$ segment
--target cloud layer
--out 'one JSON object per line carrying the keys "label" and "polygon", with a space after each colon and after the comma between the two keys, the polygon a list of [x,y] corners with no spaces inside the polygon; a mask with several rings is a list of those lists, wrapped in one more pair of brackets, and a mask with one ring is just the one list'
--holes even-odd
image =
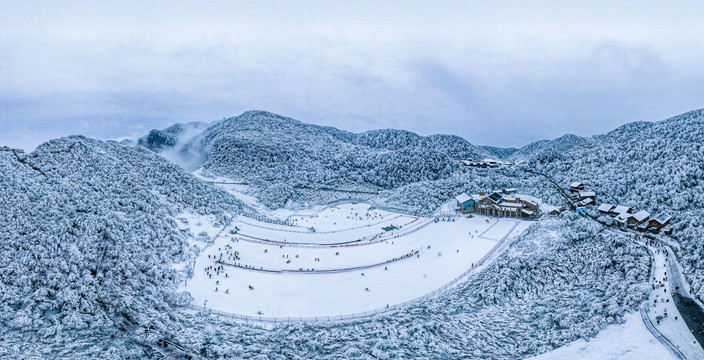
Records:
{"label": "cloud layer", "polygon": [[704,27],[699,25],[704,6],[685,2],[631,2],[589,7],[498,1],[489,6],[461,3],[375,4],[371,2],[345,6],[329,2],[273,3],[149,3],[130,2],[114,3],[4,3],[0,23],[0,145],[30,148],[51,138],[76,133],[99,138],[133,137],[177,122],[212,121],[253,109],[269,110],[304,121],[357,131],[379,128],[403,128],[423,134],[454,133],[480,145],[521,146],[532,141],[572,133],[588,135],[604,132],[628,121],[661,119],[704,106],[704,69],[697,63],[703,54]]}

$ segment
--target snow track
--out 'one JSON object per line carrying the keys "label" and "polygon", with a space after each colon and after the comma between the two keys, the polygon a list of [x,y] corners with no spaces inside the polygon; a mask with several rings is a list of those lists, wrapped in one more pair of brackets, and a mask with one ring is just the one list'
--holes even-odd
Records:
{"label": "snow track", "polygon": [[[431,218],[411,218],[397,230],[382,233],[377,227],[404,216],[382,211],[384,221],[354,215],[356,207],[336,206],[335,216],[309,218],[309,224],[318,228],[329,228],[329,233],[295,234],[296,243],[284,226],[253,227],[242,223],[257,223],[247,219],[237,219],[232,224],[243,225],[238,235],[225,231],[196,259],[195,274],[184,289],[190,291],[195,300],[189,308],[216,312],[235,318],[280,322],[288,319],[296,321],[337,320],[371,315],[401,307],[436,295],[455,284],[497,251],[506,240],[519,234],[532,223],[511,219],[499,219],[488,222],[486,217],[458,218],[453,221],[437,221]],[[478,233],[491,234],[492,239],[480,238]],[[260,233],[243,234],[255,229]]]}

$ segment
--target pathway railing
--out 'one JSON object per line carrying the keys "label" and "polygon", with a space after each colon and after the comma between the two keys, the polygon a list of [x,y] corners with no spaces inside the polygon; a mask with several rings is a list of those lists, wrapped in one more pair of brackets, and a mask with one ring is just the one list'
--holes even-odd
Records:
{"label": "pathway railing", "polygon": [[681,351],[668,339],[664,336],[660,332],[653,324],[647,313],[648,311],[648,305],[647,301],[641,304],[640,309],[640,313],[643,321],[646,326],[651,333],[677,358],[681,360],[685,360],[687,359]]}
{"label": "pathway railing", "polygon": [[258,268],[251,266],[243,265],[235,263],[230,263],[216,260],[215,263],[221,265],[247,270],[260,272],[273,273],[283,273],[306,274],[324,274],[348,272],[369,269],[386,265],[410,258],[414,255],[417,255],[421,252],[418,250],[415,250],[382,262],[372,264],[353,267],[333,269],[320,269],[316,270],[313,268],[301,269],[297,270],[293,269],[284,269],[278,270],[270,269],[266,269],[262,267]]}
{"label": "pathway railing", "polygon": [[[428,218],[425,222],[407,231],[398,231],[392,235],[384,236],[385,234],[375,239],[373,238],[366,241],[362,239],[353,240],[341,243],[332,243],[326,244],[314,243],[284,242],[265,239],[249,235],[238,233],[239,239],[245,241],[267,245],[285,246],[289,247],[312,248],[325,248],[346,247],[370,245],[385,241],[392,240],[401,236],[401,235],[405,236],[413,233],[427,226],[434,222]],[[406,226],[418,220],[416,219],[403,226]],[[405,230],[405,228],[401,228],[400,230]]]}

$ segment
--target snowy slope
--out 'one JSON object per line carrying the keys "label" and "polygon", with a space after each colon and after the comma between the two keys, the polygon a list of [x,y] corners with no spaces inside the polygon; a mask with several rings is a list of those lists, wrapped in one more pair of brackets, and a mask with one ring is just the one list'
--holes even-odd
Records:
{"label": "snowy slope", "polygon": [[[352,190],[374,191],[393,188],[422,180],[435,180],[445,178],[459,168],[458,159],[470,157],[484,157],[488,154],[460,137],[449,135],[434,135],[425,137],[403,130],[375,130],[357,134],[332,128],[308,124],[286,117],[262,111],[249,111],[238,116],[215,123],[199,134],[201,151],[204,155],[201,172],[205,176],[227,177],[231,180],[250,183],[254,193],[268,205],[275,208],[285,205],[285,199],[300,200],[312,194],[306,190],[327,187]],[[165,140],[153,135],[168,133],[168,129],[161,131],[154,130],[147,138],[156,137],[157,147],[148,142],[142,144],[170,159],[170,149],[181,149],[181,143],[174,144],[174,135],[163,135]],[[265,198],[270,193],[281,193],[283,200]],[[196,152],[192,142],[187,147],[189,151]]]}
{"label": "snowy slope", "polygon": [[[591,223],[570,214],[536,223],[510,245],[504,255],[449,293],[402,310],[365,320],[332,324],[256,326],[176,310],[191,298],[176,290],[201,247],[193,235],[212,232],[245,207],[235,198],[148,150],[77,137],[52,140],[28,155],[0,149],[0,246],[5,261],[0,262],[0,357],[118,357],[149,358],[145,343],[159,336],[172,338],[207,357],[372,358],[397,357],[517,359],[545,352],[579,339],[593,337],[608,324],[617,324],[645,298],[649,259],[643,249],[603,233]],[[458,166],[457,158],[493,156],[502,151],[480,149],[455,136],[422,136],[398,130],[381,130],[358,134],[307,124],[265,112],[250,112],[189,132],[174,128],[152,139],[153,148],[165,157],[169,151],[179,157],[183,148],[204,156],[196,159],[200,174],[247,182],[248,192],[273,209],[294,201],[316,205],[346,197],[362,200],[402,213],[429,214],[461,192],[473,193],[511,187],[559,206],[562,198],[545,179],[511,169],[477,169]],[[572,136],[530,145],[510,154],[509,159],[522,160],[522,165],[551,175],[564,185],[575,180],[585,181],[604,200],[654,212],[667,211],[674,215],[675,233],[682,246],[680,259],[696,293],[703,294],[704,225],[700,210],[704,202],[701,180],[704,170],[704,112],[699,110],[657,123],[631,123],[604,135],[585,139]],[[335,188],[363,190],[357,193],[335,192]]]}
{"label": "snowy slope", "polygon": [[622,323],[628,313],[634,311],[647,292],[648,256],[645,250],[619,237],[600,232],[594,223],[581,218],[546,219],[527,229],[501,257],[445,294],[403,309],[360,320],[329,323],[283,324],[271,325],[239,322],[216,316],[193,315],[187,317],[188,326],[175,334],[175,338],[187,347],[200,350],[207,358],[230,357],[273,357],[331,359],[348,358],[363,359],[388,358],[517,359],[549,351],[581,338],[594,337],[605,325]]}
{"label": "snowy slope", "polygon": [[542,149],[522,154],[526,162],[525,166],[550,175],[566,187],[571,181],[582,181],[596,191],[600,201],[625,205],[654,214],[665,211],[673,216],[674,236],[682,244],[679,257],[685,273],[699,297],[704,299],[704,219],[701,215],[701,209],[704,204],[704,110],[696,110],[658,122],[636,122],[624,125],[608,133],[585,140],[572,142],[570,147],[564,147],[562,151],[548,154]]}
{"label": "snowy slope", "polygon": [[30,154],[0,150],[0,223],[3,229],[0,233],[0,288],[0,358],[19,350],[26,357],[36,356],[39,350],[45,357],[65,357],[71,354],[99,349],[103,339],[115,339],[105,344],[105,352],[117,345],[125,352],[144,350],[138,344],[143,338],[143,327],[147,324],[156,330],[174,326],[174,318],[168,315],[174,307],[190,300],[190,295],[176,291],[176,285],[186,274],[176,270],[172,265],[196,257],[174,219],[175,215],[186,210],[223,220],[242,209],[242,204],[222,190],[197,179],[177,166],[146,150],[77,136],[53,140],[40,146]]}
{"label": "snowy slope", "polygon": [[635,312],[625,316],[625,323],[607,327],[594,338],[588,341],[581,339],[558,349],[527,359],[531,360],[591,359],[608,360],[672,360],[676,359],[646,328],[639,313]]}

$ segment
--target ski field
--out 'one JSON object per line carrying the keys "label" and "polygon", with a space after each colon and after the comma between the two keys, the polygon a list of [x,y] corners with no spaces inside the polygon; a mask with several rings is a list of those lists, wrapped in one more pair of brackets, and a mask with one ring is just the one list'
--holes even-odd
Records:
{"label": "ski field", "polygon": [[390,306],[412,300],[432,292],[452,281],[469,269],[503,239],[517,236],[532,223],[513,219],[498,219],[479,216],[434,219],[410,216],[370,208],[368,204],[345,204],[328,208],[315,214],[290,217],[292,226],[277,225],[238,215],[200,254],[195,261],[195,274],[183,287],[195,297],[193,304],[230,314],[287,318],[335,316],[383,310]]}

